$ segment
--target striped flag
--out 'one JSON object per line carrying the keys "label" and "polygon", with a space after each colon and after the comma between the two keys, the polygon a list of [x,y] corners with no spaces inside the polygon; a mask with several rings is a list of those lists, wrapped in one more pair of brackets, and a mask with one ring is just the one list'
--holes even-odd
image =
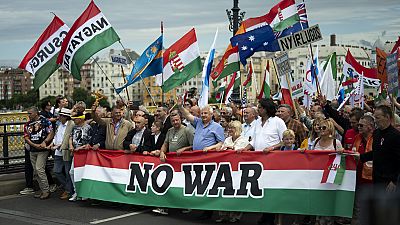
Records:
{"label": "striped flag", "polygon": [[250,63],[248,72],[247,77],[244,83],[243,82],[243,86],[247,88],[251,86],[252,84],[252,78],[254,74],[253,67],[253,63],[251,59],[250,62]]}
{"label": "striped flag", "polygon": [[267,61],[267,64],[263,81],[261,88],[261,90],[257,98],[258,99],[266,98],[270,98],[270,79],[269,65],[269,61]]}
{"label": "striped flag", "polygon": [[208,105],[209,91],[209,86],[211,70],[213,63],[215,52],[215,45],[218,34],[218,28],[215,34],[214,40],[205,61],[203,68],[202,76],[203,80],[202,89],[200,97],[198,104],[200,108],[202,108],[207,105]]}
{"label": "striped flag", "polygon": [[[202,70],[202,66],[198,44],[195,29],[193,28],[181,38],[168,48],[163,54],[163,74],[162,74],[164,82],[162,85],[163,92],[167,92],[198,75]],[[160,79],[162,75],[157,75],[158,79]]]}
{"label": "striped flag", "polygon": [[18,68],[24,69],[34,75],[33,85],[36,91],[40,86],[44,84],[51,75],[55,71],[59,68],[59,65],[55,62],[61,49],[62,42],[69,30],[69,28],[59,17],[55,16],[52,21],[41,35],[34,45],[25,56],[21,62]]}
{"label": "striped flag", "polygon": [[342,184],[346,169],[346,160],[345,155],[334,154],[329,156],[329,159],[326,167],[325,167],[321,182],[322,183],[328,183],[340,185]]}
{"label": "striped flag", "polygon": [[240,70],[239,59],[238,47],[237,46],[233,47],[229,44],[229,45],[221,59],[217,65],[213,70],[211,73],[211,76],[213,80],[219,80],[231,75],[235,72]]}
{"label": "striped flag", "polygon": [[98,7],[91,1],[88,7],[74,23],[64,39],[60,53],[57,59],[57,63],[62,65],[62,67],[68,70],[76,80],[81,80],[80,70],[82,65],[92,56],[99,51],[107,47],[120,40],[119,37],[110,23]]}

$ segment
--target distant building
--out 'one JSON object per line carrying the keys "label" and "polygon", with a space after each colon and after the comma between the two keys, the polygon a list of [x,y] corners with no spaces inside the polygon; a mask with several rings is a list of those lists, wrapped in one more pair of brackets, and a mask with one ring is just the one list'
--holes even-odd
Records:
{"label": "distant building", "polygon": [[31,74],[26,71],[23,70],[18,68],[17,69],[7,68],[2,68],[0,71],[0,100],[6,100],[10,99],[16,94],[25,94],[33,88],[33,82]]}

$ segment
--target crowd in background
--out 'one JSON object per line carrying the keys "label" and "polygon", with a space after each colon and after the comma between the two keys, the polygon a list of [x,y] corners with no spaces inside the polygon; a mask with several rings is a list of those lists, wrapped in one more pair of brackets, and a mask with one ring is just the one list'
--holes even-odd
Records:
{"label": "crowd in background", "polygon": [[[40,190],[33,196],[43,200],[49,198],[52,192],[61,189],[60,199],[72,201],[79,200],[73,181],[73,152],[85,149],[93,149],[124,150],[126,154],[140,154],[158,157],[164,162],[168,162],[168,152],[175,152],[178,156],[185,151],[218,151],[233,150],[239,153],[246,151],[264,151],[262,152],[299,150],[306,155],[308,150],[336,150],[339,154],[351,152],[358,159],[356,199],[353,218],[350,224],[359,224],[359,203],[357,199],[357,192],[364,187],[372,184],[377,187],[382,185],[386,192],[395,192],[398,185],[400,170],[400,118],[393,110],[393,106],[400,108],[395,99],[386,99],[366,104],[365,109],[346,105],[339,111],[337,101],[327,102],[323,95],[316,98],[311,107],[307,109],[296,101],[293,106],[269,99],[260,99],[257,103],[241,106],[234,104],[198,107],[196,98],[186,99],[178,98],[176,104],[169,107],[160,105],[152,115],[144,106],[138,106],[130,102],[126,105],[122,102],[117,102],[111,109],[94,105],[90,113],[85,113],[86,106],[84,102],[77,102],[72,106],[65,97],[57,97],[55,107],[49,102],[43,102],[40,111],[36,106],[28,109],[29,120],[24,126],[25,150],[25,167],[26,187],[20,194],[34,194],[33,178],[35,172]],[[323,224],[347,223],[344,218],[299,216],[293,224]],[[218,212],[217,222],[235,222],[241,220],[242,212]],[[262,224],[275,224],[275,214],[265,212],[257,223]],[[46,162],[50,156],[54,159],[54,172],[57,182],[53,180]],[[210,219],[213,211],[204,211],[200,219]],[[153,212],[168,215],[168,209],[157,208]]]}

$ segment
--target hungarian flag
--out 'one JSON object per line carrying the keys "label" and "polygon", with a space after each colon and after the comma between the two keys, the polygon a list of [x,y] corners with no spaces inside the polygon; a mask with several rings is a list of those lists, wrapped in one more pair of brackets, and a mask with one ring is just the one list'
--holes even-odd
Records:
{"label": "hungarian flag", "polygon": [[324,170],[323,175],[321,181],[321,183],[328,183],[340,185],[342,184],[344,175],[346,170],[346,160],[345,155],[342,155],[336,154],[334,155],[330,155],[329,158],[328,162]]}
{"label": "hungarian flag", "polygon": [[261,90],[258,96],[257,95],[257,99],[268,98],[270,98],[270,88],[269,83],[270,78],[269,67],[269,61],[267,61],[267,64],[263,81],[261,88]]}
{"label": "hungarian flag", "polygon": [[259,17],[250,18],[244,21],[243,21],[236,34],[240,34],[252,30],[268,25],[272,27],[275,32],[283,31],[285,29],[295,24],[301,20],[298,13],[297,6],[294,0],[283,0],[272,8],[270,10],[267,14]]}
{"label": "hungarian flag", "polygon": [[19,68],[24,69],[34,75],[33,85],[36,91],[40,86],[44,84],[51,75],[55,71],[60,67],[56,62],[57,57],[59,52],[61,48],[62,42],[69,30],[69,27],[59,18],[56,15],[48,26],[25,56],[19,66]]}
{"label": "hungarian flag", "polygon": [[281,104],[287,104],[294,108],[294,106],[292,98],[290,88],[289,90],[290,85],[292,82],[289,83],[289,81],[287,79],[288,76],[284,75],[285,76],[281,76],[281,89],[282,97]]}
{"label": "hungarian flag", "polygon": [[230,82],[225,90],[225,94],[224,103],[227,104],[231,102],[232,102],[231,96],[233,92],[234,89],[239,87],[240,85],[240,76],[239,72],[235,72],[232,76]]}
{"label": "hungarian flag", "polygon": [[163,78],[164,82],[162,85],[163,92],[167,92],[187,81],[199,74],[202,70],[202,66],[198,44],[194,27],[180,39],[172,45],[164,52],[163,57]]}
{"label": "hungarian flag", "polygon": [[219,80],[224,78],[234,73],[235,72],[240,70],[239,59],[238,48],[237,46],[233,47],[229,44],[229,45],[223,56],[216,67],[215,68],[211,73],[211,78],[214,80]]}
{"label": "hungarian flag", "polygon": [[74,23],[64,40],[60,53],[57,59],[57,63],[61,65],[70,72],[75,79],[81,80],[80,69],[83,64],[92,56],[99,51],[107,47],[120,40],[119,37],[110,23],[93,1],[91,1],[88,7]]}
{"label": "hungarian flag", "polygon": [[244,83],[243,84],[244,87],[249,88],[251,86],[252,82],[252,78],[254,73],[253,68],[253,64],[251,60],[251,63],[250,63],[248,72],[247,77]]}
{"label": "hungarian flag", "polygon": [[222,97],[223,98],[226,87],[227,79],[226,77],[225,79],[218,88],[215,93],[215,97],[217,101],[221,101]]}

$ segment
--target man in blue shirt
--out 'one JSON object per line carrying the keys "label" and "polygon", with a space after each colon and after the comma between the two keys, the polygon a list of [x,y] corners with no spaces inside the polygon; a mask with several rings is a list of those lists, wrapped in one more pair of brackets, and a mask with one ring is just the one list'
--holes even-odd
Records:
{"label": "man in blue shirt", "polygon": [[210,150],[220,149],[224,141],[224,131],[221,125],[217,123],[212,120],[213,111],[212,108],[207,105],[201,109],[201,118],[195,117],[186,109],[183,106],[183,101],[181,97],[178,97],[178,103],[179,109],[183,116],[190,122],[194,125],[195,129],[193,144],[193,150],[202,150],[206,152]]}

